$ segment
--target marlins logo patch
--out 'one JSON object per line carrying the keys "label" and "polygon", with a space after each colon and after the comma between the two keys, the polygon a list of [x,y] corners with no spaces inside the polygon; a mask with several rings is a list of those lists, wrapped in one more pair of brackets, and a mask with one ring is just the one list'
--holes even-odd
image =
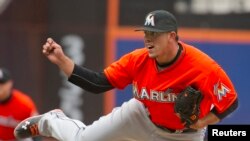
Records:
{"label": "marlins logo patch", "polygon": [[214,93],[217,97],[218,101],[221,101],[223,97],[225,97],[227,94],[228,92],[229,94],[230,90],[227,86],[220,82],[219,82],[215,84],[214,87]]}
{"label": "marlins logo patch", "polygon": [[144,24],[146,26],[155,26],[154,19],[154,15],[153,14],[149,14],[146,19],[146,20]]}

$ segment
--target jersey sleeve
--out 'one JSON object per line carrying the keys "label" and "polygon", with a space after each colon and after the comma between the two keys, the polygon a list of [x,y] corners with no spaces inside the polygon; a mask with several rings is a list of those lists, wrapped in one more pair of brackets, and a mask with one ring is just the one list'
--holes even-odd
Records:
{"label": "jersey sleeve", "polygon": [[38,111],[35,103],[31,97],[29,96],[28,95],[28,94],[22,92],[16,89],[13,90],[13,96],[14,94],[17,100],[15,101],[20,105],[19,108],[21,112],[22,110],[22,115],[23,113],[22,117],[25,118],[32,116],[38,115],[39,112]]}
{"label": "jersey sleeve", "polygon": [[237,97],[237,93],[229,77],[223,69],[219,67],[217,72],[211,75],[210,78],[213,78],[210,80],[212,80],[210,84],[210,90],[213,104],[218,113],[221,113],[228,109],[233,102],[235,101]]}
{"label": "jersey sleeve", "polygon": [[111,65],[104,69],[104,72],[110,83],[115,87],[121,89],[125,88],[128,84],[131,84],[132,80],[132,65],[130,64],[134,63],[131,61],[131,58],[132,54],[130,53],[128,54],[127,54],[122,57],[117,61],[111,64]]}

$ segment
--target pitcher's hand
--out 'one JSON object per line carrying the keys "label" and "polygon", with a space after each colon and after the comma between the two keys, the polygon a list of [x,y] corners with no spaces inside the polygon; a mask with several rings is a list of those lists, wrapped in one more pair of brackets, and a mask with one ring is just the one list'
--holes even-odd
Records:
{"label": "pitcher's hand", "polygon": [[66,75],[69,78],[72,73],[74,68],[74,64],[73,60],[72,60],[67,56],[64,53],[61,46],[57,43],[51,38],[48,38],[46,42],[43,46],[43,50],[42,51],[45,56],[53,63],[57,65]]}
{"label": "pitcher's hand", "polygon": [[59,65],[64,61],[66,57],[63,51],[61,46],[55,42],[52,38],[48,38],[46,42],[43,46],[43,50],[42,51],[44,55],[46,55],[49,60],[53,63]]}

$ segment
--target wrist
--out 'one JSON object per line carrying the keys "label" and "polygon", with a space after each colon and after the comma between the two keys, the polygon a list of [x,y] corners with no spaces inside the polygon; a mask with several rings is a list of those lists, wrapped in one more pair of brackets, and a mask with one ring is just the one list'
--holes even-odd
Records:
{"label": "wrist", "polygon": [[203,117],[203,119],[200,119],[198,120],[199,124],[199,128],[203,128],[207,126],[208,125],[207,120],[206,121]]}
{"label": "wrist", "polygon": [[74,68],[74,64],[73,60],[72,60],[66,56],[60,60],[61,61],[57,63],[59,64],[57,64],[61,71],[62,70],[64,72],[67,77],[69,77],[72,73]]}
{"label": "wrist", "polygon": [[63,67],[71,62],[71,59],[66,56],[62,56],[64,57],[60,57],[60,58],[57,63],[56,63],[59,68],[63,68]]}
{"label": "wrist", "polygon": [[203,126],[204,127],[209,125],[218,123],[220,121],[218,117],[216,117],[213,113],[209,112],[211,113],[207,113],[209,114],[207,115],[201,119],[199,119],[199,121],[202,127]]}

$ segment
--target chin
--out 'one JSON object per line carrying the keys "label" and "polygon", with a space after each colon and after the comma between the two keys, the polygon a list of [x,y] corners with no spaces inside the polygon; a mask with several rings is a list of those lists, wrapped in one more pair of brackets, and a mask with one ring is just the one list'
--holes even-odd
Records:
{"label": "chin", "polygon": [[148,53],[150,54],[147,55],[151,58],[156,58],[156,55]]}

